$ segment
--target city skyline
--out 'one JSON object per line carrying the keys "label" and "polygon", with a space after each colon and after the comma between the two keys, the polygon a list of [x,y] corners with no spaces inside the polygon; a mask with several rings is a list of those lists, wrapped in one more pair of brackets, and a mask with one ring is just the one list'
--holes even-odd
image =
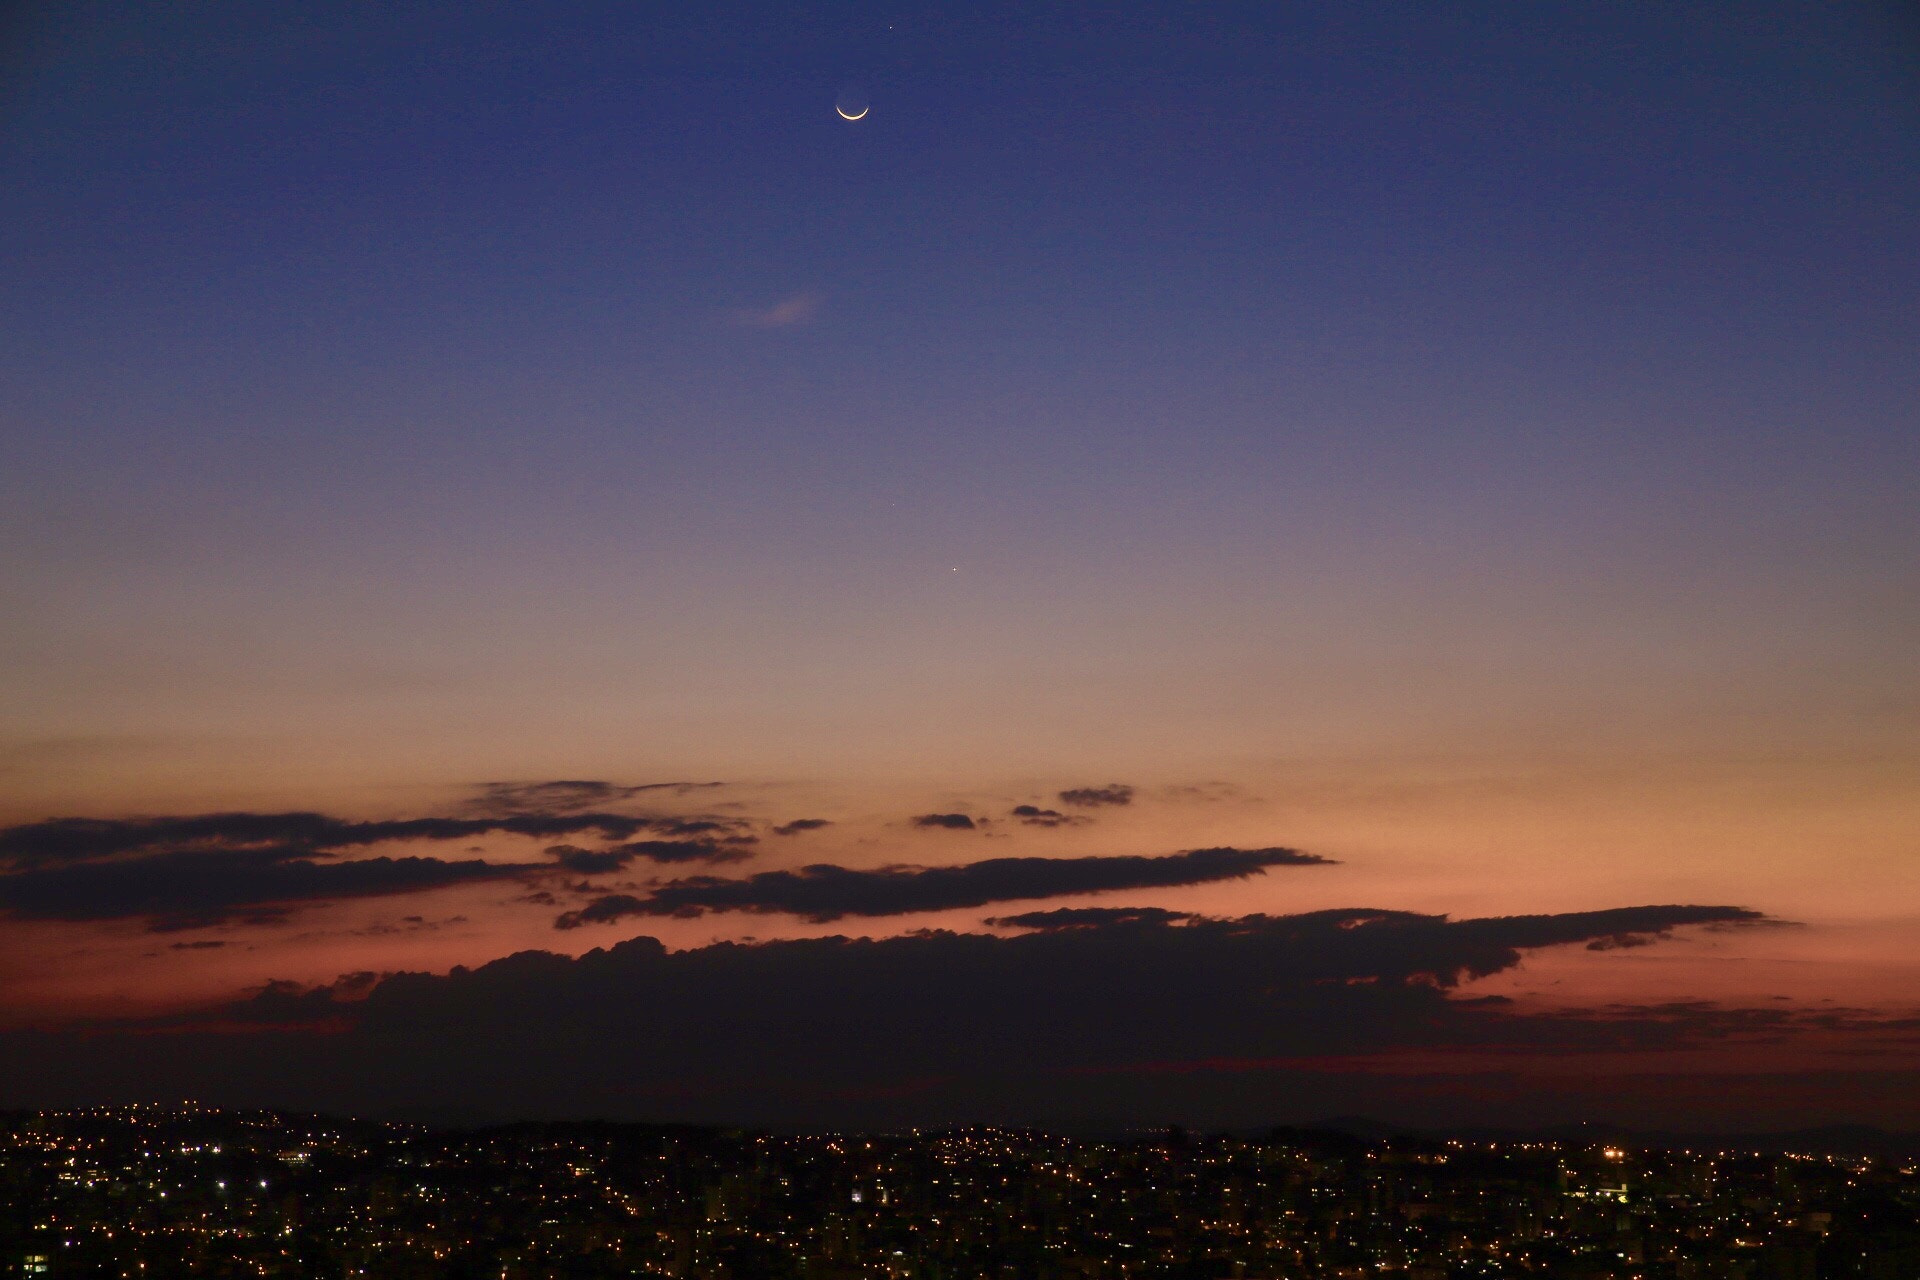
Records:
{"label": "city skyline", "polygon": [[0,1258],[12,1253],[24,1275],[148,1273],[160,1279],[240,1266],[252,1274],[425,1277],[788,1276],[819,1280],[940,1280],[987,1275],[1342,1280],[1385,1274],[1411,1280],[1480,1280],[1541,1274],[1593,1280],[1900,1278],[1920,1256],[1913,1149],[1870,1152],[1788,1136],[1783,1145],[1659,1141],[1633,1135],[1458,1137],[1280,1128],[1253,1134],[1193,1134],[1180,1129],[1076,1136],[978,1126],[883,1133],[796,1133],[581,1122],[442,1129],[320,1116],[151,1105],[0,1116],[0,1148],[14,1173],[0,1193]]}

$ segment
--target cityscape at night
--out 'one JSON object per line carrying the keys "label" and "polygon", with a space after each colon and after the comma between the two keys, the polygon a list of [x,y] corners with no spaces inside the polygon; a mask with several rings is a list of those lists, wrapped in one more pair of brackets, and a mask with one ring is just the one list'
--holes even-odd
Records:
{"label": "cityscape at night", "polygon": [[8,1116],[0,1179],[10,1274],[86,1277],[259,1276],[437,1278],[694,1277],[713,1280],[1485,1280],[1503,1277],[1597,1280],[1899,1280],[1920,1274],[1920,1154],[1835,1154],[1776,1140],[1759,1149],[1700,1141],[1681,1148],[1565,1137],[1456,1140],[1287,1128],[1238,1137],[1163,1131],[1086,1138],[982,1127],[878,1134],[793,1134],[597,1123],[546,1123],[457,1131],[273,1113],[137,1106]]}

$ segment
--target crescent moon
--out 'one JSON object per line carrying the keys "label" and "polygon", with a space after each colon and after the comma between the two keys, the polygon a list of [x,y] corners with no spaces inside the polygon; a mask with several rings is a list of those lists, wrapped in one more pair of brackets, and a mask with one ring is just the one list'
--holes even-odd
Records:
{"label": "crescent moon", "polygon": [[857,121],[862,119],[870,112],[870,107],[863,107],[858,114],[850,115],[837,104],[835,107],[836,112],[845,120],[850,121]]}

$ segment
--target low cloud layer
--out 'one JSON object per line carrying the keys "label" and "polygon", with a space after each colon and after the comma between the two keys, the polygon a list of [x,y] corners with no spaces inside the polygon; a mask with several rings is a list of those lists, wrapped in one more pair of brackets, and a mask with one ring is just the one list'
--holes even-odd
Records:
{"label": "low cloud layer", "polygon": [[981,906],[989,903],[1114,891],[1186,886],[1247,878],[1273,867],[1325,865],[1329,860],[1287,848],[1209,848],[1162,856],[1118,856],[1063,859],[1011,857],[943,867],[895,866],[863,870],[822,863],[793,870],[764,872],[740,880],[700,875],[658,885],[647,895],[607,895],[560,917],[555,925],[563,930],[633,916],[693,917],[712,912],[784,913],[823,923],[847,916],[887,916]]}
{"label": "low cloud layer", "polygon": [[675,953],[646,937],[574,958],[532,951],[450,974],[364,975],[312,992],[277,983],[247,1001],[174,1019],[72,1033],[0,1033],[0,1073],[12,1102],[42,1101],[66,1088],[93,1097],[166,1095],[368,1112],[455,1107],[495,1116],[593,1114],[747,1122],[856,1123],[1005,1119],[1048,1122],[1085,1117],[1089,1105],[1136,1117],[1265,1120],[1295,1116],[1302,1100],[1278,1085],[1306,1059],[1460,1047],[1561,1054],[1632,1047],[1650,1050],[1773,1032],[1699,1010],[1613,1011],[1602,1017],[1531,1016],[1450,994],[1463,979],[1506,971],[1533,949],[1755,921],[1755,912],[1720,906],[1649,906],[1570,914],[1466,920],[1371,909],[1216,920],[1060,913],[1015,937],[937,932],[874,940],[845,938],[713,945]]}

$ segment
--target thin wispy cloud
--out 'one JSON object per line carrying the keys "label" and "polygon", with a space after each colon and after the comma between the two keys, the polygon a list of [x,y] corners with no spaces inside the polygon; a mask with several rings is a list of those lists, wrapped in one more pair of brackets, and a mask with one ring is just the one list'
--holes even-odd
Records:
{"label": "thin wispy cloud", "polygon": [[847,916],[888,916],[980,906],[990,903],[1139,889],[1173,888],[1243,879],[1263,874],[1271,867],[1328,865],[1328,859],[1286,848],[1209,848],[1156,857],[1130,855],[1064,859],[1013,857],[949,866],[892,866],[865,870],[827,864],[760,873],[741,880],[699,875],[656,885],[649,896],[607,894],[557,918],[560,929],[612,922],[628,916],[694,917],[715,912],[789,914],[824,923]]}
{"label": "thin wispy cloud", "polygon": [[976,823],[970,816],[962,813],[930,813],[913,817],[910,823],[917,828],[928,829],[971,830],[976,829]]}
{"label": "thin wispy cloud", "polygon": [[737,326],[756,329],[781,329],[809,323],[816,318],[823,301],[819,294],[809,292],[797,294],[763,307],[736,309],[730,313],[731,320]]}
{"label": "thin wispy cloud", "polygon": [[[744,820],[724,817],[622,814],[578,807],[652,790],[684,789],[695,784],[615,788],[606,783],[576,782],[515,785],[505,811],[481,816],[437,815],[362,822],[316,812],[228,812],[120,819],[58,818],[0,829],[0,917],[70,922],[138,919],[160,932],[234,923],[277,925],[298,909],[351,899],[409,895],[488,881],[524,881],[566,872],[589,874],[620,869],[637,860],[665,863],[740,861],[757,838]],[[440,845],[496,835],[535,839],[595,838],[611,843],[603,849],[556,843],[547,850],[552,862],[452,860],[430,855],[363,856],[372,845]]]}
{"label": "thin wispy cloud", "polygon": [[479,784],[478,793],[468,806],[473,811],[494,815],[563,814],[577,812],[655,792],[669,792],[677,795],[724,786],[719,781],[679,781],[622,785],[602,780],[554,780],[550,781],[490,782]]}
{"label": "thin wispy cloud", "polygon": [[1130,784],[1112,783],[1104,786],[1094,786],[1066,789],[1057,794],[1062,803],[1083,807],[1122,806],[1129,805],[1134,798],[1135,790]]}

